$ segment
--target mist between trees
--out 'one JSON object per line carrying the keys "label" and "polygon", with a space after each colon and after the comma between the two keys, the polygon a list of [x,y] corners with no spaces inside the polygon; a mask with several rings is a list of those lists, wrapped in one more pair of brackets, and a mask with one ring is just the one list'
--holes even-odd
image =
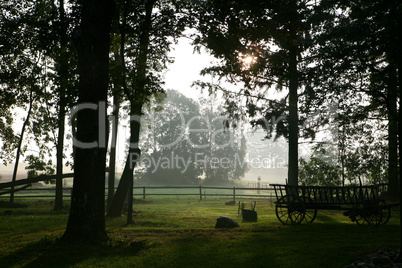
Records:
{"label": "mist between trees", "polygon": [[[151,101],[149,106],[143,109],[143,114],[141,118],[141,128],[139,144],[126,143],[126,155],[130,146],[134,147],[138,146],[141,150],[141,155],[131,154],[129,159],[132,165],[136,165],[136,179],[140,181],[188,184],[198,184],[202,178],[207,183],[224,183],[241,180],[250,168],[274,168],[274,162],[281,168],[285,168],[286,150],[286,142],[283,141],[281,146],[263,141],[261,136],[253,131],[250,125],[240,121],[236,122],[225,115],[222,103],[213,98],[201,98],[196,101],[187,97],[176,91],[168,90],[166,94],[161,95]],[[131,117],[127,120],[138,120],[138,118]]]}

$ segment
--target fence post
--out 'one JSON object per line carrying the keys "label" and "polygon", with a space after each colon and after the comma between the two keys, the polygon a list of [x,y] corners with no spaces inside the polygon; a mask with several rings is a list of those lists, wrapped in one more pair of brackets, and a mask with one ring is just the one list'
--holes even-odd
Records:
{"label": "fence post", "polygon": [[235,187],[233,187],[233,201],[236,202],[236,198]]}
{"label": "fence post", "polygon": [[143,186],[143,197],[144,201],[146,197],[146,188],[147,187]]}
{"label": "fence post", "polygon": [[202,187],[200,184],[199,186],[200,200],[201,202],[202,200]]}

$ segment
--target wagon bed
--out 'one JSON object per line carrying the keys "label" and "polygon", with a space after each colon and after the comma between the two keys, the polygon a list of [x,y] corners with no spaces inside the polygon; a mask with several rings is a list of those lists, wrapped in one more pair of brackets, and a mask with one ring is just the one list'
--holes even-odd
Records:
{"label": "wagon bed", "polygon": [[363,224],[367,223],[376,225],[385,224],[389,220],[391,213],[391,207],[398,204],[387,204],[384,199],[384,194],[387,188],[387,184],[380,184],[361,186],[297,186],[285,184],[270,184],[274,189],[276,197],[276,215],[280,222],[284,224],[295,223],[312,223],[316,217],[318,209],[337,210],[345,210],[344,215],[349,216],[351,220],[359,224]]}

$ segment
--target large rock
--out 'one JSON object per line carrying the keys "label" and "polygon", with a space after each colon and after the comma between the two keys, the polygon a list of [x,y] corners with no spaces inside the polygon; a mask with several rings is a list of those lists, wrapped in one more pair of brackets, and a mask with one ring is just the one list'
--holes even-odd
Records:
{"label": "large rock", "polygon": [[230,218],[225,216],[220,216],[217,220],[215,227],[216,228],[230,228],[239,227],[239,224],[237,222]]}

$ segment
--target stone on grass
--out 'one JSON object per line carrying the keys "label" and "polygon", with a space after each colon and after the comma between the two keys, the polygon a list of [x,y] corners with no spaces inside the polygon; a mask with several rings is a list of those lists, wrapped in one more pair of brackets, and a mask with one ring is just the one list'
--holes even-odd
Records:
{"label": "stone on grass", "polygon": [[221,216],[217,219],[216,223],[215,228],[230,228],[239,227],[239,224],[237,222],[230,218],[225,216]]}

